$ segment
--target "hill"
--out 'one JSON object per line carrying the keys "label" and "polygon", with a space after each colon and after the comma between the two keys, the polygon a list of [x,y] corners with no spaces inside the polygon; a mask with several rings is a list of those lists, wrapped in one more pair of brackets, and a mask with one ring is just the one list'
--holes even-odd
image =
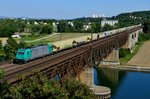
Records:
{"label": "hill", "polygon": [[128,18],[126,17],[136,19],[147,20],[148,19],[149,21],[150,17],[150,10],[148,11],[140,11],[127,13],[123,13],[116,16],[116,18],[120,18],[118,19],[123,18]]}

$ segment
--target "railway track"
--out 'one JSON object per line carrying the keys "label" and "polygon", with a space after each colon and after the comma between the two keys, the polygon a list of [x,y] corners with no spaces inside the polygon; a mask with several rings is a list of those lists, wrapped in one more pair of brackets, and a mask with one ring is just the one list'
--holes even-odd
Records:
{"label": "railway track", "polygon": [[[140,27],[136,27],[138,28],[134,28],[128,31],[121,32],[117,34],[114,34],[114,35],[102,38],[99,39],[86,44],[82,45],[81,46],[66,50],[60,52],[53,55],[48,56],[37,60],[32,61],[32,62],[20,65],[16,64],[5,64],[4,66],[0,66],[0,69],[3,69],[5,72],[4,78],[2,79],[0,79],[0,82],[8,81],[9,83],[13,83],[17,82],[21,80],[21,77],[19,76],[23,76],[26,77],[34,75],[35,71],[37,73],[45,73],[49,75],[51,75],[50,71],[51,72],[53,72],[59,70],[59,68],[66,68],[68,67],[60,67],[63,62],[64,65],[65,61],[67,64],[67,60],[72,59],[70,58],[76,57],[80,55],[85,53],[90,52],[91,48],[93,48],[93,49],[101,45],[105,45],[105,44],[116,40],[124,36],[127,36],[129,33],[139,29]],[[60,65],[58,65],[59,63]]]}
{"label": "railway track", "polygon": [[[25,76],[29,76],[31,73],[36,71],[37,72],[43,71],[43,69],[48,68],[49,68],[54,65],[60,63],[62,61],[64,61],[76,55],[78,55],[84,52],[83,50],[82,52],[83,48],[78,48],[77,46],[77,48],[69,50],[70,51],[65,51],[58,53],[54,55],[52,55],[48,57],[41,59],[39,59],[29,63],[21,65],[14,65],[14,67],[5,68],[4,71],[6,71],[4,77],[5,78],[0,80],[2,82],[7,80],[11,83],[15,82],[15,80],[19,79],[17,78],[20,74],[21,75],[23,76],[25,73]],[[53,66],[52,68],[54,68]],[[49,64],[50,63],[52,64]]]}

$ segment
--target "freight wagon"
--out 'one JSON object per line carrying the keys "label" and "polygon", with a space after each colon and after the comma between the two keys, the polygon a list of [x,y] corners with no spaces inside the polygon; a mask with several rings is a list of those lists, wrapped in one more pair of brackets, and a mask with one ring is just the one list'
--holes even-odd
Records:
{"label": "freight wagon", "polygon": [[33,46],[35,47],[28,48],[24,48],[18,49],[16,56],[15,60],[14,58],[14,63],[17,63],[22,64],[26,62],[40,58],[51,54],[53,53],[53,46],[50,44],[46,44],[48,45]]}

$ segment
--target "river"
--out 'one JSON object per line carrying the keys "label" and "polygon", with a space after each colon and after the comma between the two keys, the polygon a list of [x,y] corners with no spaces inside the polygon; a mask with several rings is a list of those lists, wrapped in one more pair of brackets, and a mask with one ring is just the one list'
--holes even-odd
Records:
{"label": "river", "polygon": [[150,73],[142,72],[135,72],[127,71],[123,71],[112,69],[101,69],[99,68],[94,70],[94,81],[95,85],[99,85],[106,86],[110,88],[111,88],[112,94],[112,95],[111,99],[150,99]]}

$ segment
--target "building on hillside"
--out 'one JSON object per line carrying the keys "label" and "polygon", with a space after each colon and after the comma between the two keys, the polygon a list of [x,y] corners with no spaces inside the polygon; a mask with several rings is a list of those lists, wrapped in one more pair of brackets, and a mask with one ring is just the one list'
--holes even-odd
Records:
{"label": "building on hillside", "polygon": [[17,32],[15,33],[10,37],[15,38],[21,38],[21,34]]}
{"label": "building on hillside", "polygon": [[27,25],[30,25],[30,22],[27,22]]}
{"label": "building on hillside", "polygon": [[118,23],[118,20],[107,20],[105,19],[101,21],[101,25],[102,27],[106,24],[113,26]]}
{"label": "building on hillside", "polygon": [[74,26],[73,22],[70,22],[69,20],[68,25],[69,25],[73,27]]}
{"label": "building on hillside", "polygon": [[105,14],[94,14],[93,13],[92,18],[104,18],[105,16]]}
{"label": "building on hillside", "polygon": [[38,22],[35,21],[34,24],[37,25],[38,25]]}
{"label": "building on hillside", "polygon": [[53,32],[57,32],[58,30],[57,25],[58,27],[59,22],[53,22],[52,24],[53,28]]}
{"label": "building on hillside", "polygon": [[91,29],[92,25],[91,27],[91,22],[90,22],[87,24],[83,25],[83,30],[85,30],[85,31],[89,29]]}
{"label": "building on hillside", "polygon": [[45,25],[49,24],[45,22],[46,23],[42,23]]}

